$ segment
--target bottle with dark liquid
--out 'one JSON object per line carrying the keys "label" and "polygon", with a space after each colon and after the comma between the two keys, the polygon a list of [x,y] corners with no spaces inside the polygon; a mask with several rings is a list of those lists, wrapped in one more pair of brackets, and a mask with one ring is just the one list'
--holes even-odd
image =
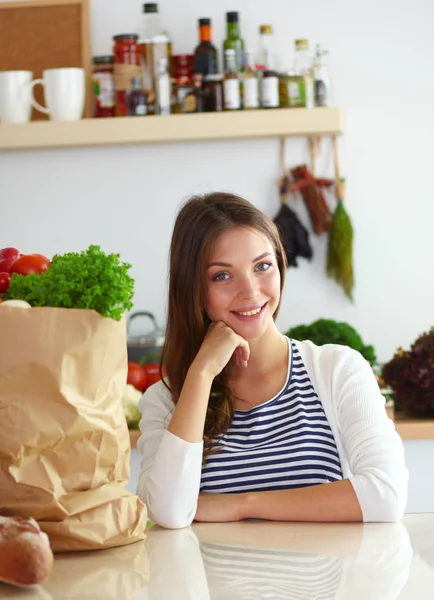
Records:
{"label": "bottle with dark liquid", "polygon": [[218,60],[217,49],[212,43],[211,39],[212,35],[211,24],[211,19],[207,18],[201,18],[199,21],[199,32],[200,42],[198,46],[196,47],[194,57],[194,72],[205,77],[209,75],[218,73]]}
{"label": "bottle with dark liquid", "polygon": [[128,101],[128,114],[131,116],[144,116],[148,113],[147,101],[147,97],[145,93],[142,89],[142,82],[140,77],[136,77],[131,79],[132,89],[129,94]]}

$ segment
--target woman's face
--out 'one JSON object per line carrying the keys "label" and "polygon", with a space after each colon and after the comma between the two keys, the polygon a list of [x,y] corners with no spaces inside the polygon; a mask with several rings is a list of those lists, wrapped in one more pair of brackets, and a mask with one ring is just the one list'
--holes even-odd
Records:
{"label": "woman's face", "polygon": [[205,284],[206,312],[212,322],[223,321],[232,329],[248,341],[260,337],[267,329],[280,301],[280,274],[272,244],[264,234],[252,228],[244,227],[236,227],[225,232],[218,237],[212,249],[207,267]]}

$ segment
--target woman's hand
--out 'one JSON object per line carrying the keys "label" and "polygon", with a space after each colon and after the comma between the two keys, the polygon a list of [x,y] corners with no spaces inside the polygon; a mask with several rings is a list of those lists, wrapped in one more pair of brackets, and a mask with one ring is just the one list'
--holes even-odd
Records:
{"label": "woman's hand", "polygon": [[199,495],[197,509],[194,521],[205,522],[230,522],[239,521],[244,519],[244,506],[247,495],[242,493],[236,494],[223,494],[203,493]]}
{"label": "woman's hand", "polygon": [[216,377],[224,368],[234,355],[235,364],[240,367],[246,367],[250,356],[250,350],[248,342],[243,338],[237,334],[223,322],[217,322],[210,325],[200,349],[192,365],[193,368],[197,368],[205,371],[210,374],[212,378]]}

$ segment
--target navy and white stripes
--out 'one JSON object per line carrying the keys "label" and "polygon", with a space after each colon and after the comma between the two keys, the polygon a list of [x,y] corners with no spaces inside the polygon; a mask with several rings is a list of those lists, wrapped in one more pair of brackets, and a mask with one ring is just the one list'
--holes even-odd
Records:
{"label": "navy and white stripes", "polygon": [[201,544],[201,551],[206,573],[211,598],[217,600],[237,599],[242,600],[299,600],[328,600],[335,598],[341,578],[343,560],[336,557],[302,553],[287,549],[246,547],[208,542]]}
{"label": "navy and white stripes", "polygon": [[233,423],[222,437],[214,442],[220,451],[209,456],[202,470],[200,492],[221,493],[290,489],[342,480],[341,465],[334,438],[321,403],[314,389],[297,348],[291,341],[287,383],[279,394],[267,402],[248,410],[235,410]]}

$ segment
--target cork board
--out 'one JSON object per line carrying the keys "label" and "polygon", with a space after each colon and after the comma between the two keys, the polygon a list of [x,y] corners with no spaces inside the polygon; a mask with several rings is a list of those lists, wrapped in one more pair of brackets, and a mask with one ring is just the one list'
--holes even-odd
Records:
{"label": "cork board", "polygon": [[[44,69],[67,67],[80,67],[86,70],[86,100],[84,117],[92,117],[91,61],[89,12],[89,0],[32,0],[30,1],[0,3],[0,70],[31,70],[34,74],[34,78],[40,78]],[[42,86],[38,85],[34,88],[37,101],[44,105]],[[31,120],[46,120],[48,117],[39,111],[33,110]]]}

